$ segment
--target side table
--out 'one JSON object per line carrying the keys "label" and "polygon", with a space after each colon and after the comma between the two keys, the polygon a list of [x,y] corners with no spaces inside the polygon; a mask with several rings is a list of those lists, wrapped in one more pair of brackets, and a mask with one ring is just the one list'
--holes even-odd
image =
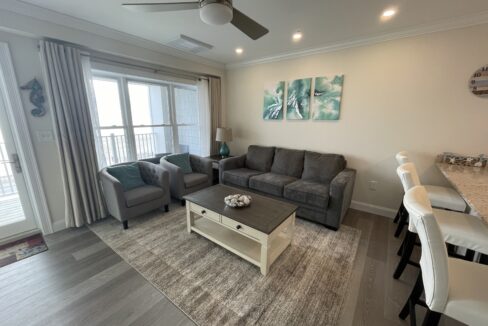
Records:
{"label": "side table", "polygon": [[232,157],[232,156],[227,157],[223,158],[219,155],[213,155],[206,157],[208,158],[212,161],[213,175],[213,185],[219,184],[219,167],[220,161],[227,158]]}

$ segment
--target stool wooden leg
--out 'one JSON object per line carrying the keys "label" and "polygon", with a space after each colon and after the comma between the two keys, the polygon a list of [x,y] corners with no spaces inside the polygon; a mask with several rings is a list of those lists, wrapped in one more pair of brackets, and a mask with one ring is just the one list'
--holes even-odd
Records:
{"label": "stool wooden leg", "polygon": [[422,275],[421,271],[420,271],[415,284],[410,295],[400,313],[399,316],[400,319],[405,320],[407,316],[411,315],[411,322],[416,320],[415,319],[415,306],[419,300],[421,295],[422,294],[424,289],[423,286]]}
{"label": "stool wooden leg", "polygon": [[403,200],[400,206],[394,219],[394,223],[397,223],[399,220],[401,216],[404,212],[405,208],[404,209]]}
{"label": "stool wooden leg", "polygon": [[416,234],[412,232],[408,231],[407,231],[404,242],[402,255],[393,276],[396,280],[400,277],[408,263],[409,263],[412,252],[415,245],[416,238]]}
{"label": "stool wooden leg", "polygon": [[401,244],[397,252],[397,256],[401,256],[403,251],[405,241],[405,237]]}
{"label": "stool wooden leg", "polygon": [[422,324],[422,326],[437,326],[440,320],[441,316],[441,314],[437,312],[431,311],[429,308]]}
{"label": "stool wooden leg", "polygon": [[398,223],[398,225],[394,235],[398,238],[401,233],[403,229],[408,223],[408,213],[406,212],[403,213],[405,214],[402,214]]}

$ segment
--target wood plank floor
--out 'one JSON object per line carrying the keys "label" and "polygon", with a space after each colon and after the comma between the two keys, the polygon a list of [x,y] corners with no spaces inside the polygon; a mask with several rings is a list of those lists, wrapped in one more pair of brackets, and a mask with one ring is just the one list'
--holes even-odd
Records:
{"label": "wood plank floor", "polygon": [[[0,325],[188,325],[194,325],[191,320],[139,274],[126,263],[87,228],[62,231],[45,237],[50,250],[7,266],[0,269]],[[396,254],[400,241],[393,237],[394,225],[390,219],[354,210],[350,210],[343,223],[362,230],[362,234],[358,256],[356,261],[345,311],[340,325],[407,325],[408,321],[401,321],[397,316],[409,293],[419,270],[409,266],[400,280],[393,280],[392,275],[398,259]],[[462,325],[443,316],[440,325],[449,326]],[[418,308],[418,316],[419,320],[423,317],[424,309]],[[178,205],[172,205],[171,209],[175,209]]]}

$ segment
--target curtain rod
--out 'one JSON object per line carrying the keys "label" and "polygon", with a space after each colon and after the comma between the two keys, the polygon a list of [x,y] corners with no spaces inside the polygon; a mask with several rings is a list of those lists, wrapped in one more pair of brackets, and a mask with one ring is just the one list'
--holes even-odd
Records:
{"label": "curtain rod", "polygon": [[103,61],[106,63],[113,63],[129,67],[149,70],[154,73],[160,73],[177,77],[189,77],[197,79],[221,78],[220,76],[205,74],[182,70],[151,63],[145,62],[108,53],[92,49],[88,47],[81,45],[51,38],[42,38],[44,40],[70,46],[75,47],[81,50],[81,55],[90,57],[97,61]]}

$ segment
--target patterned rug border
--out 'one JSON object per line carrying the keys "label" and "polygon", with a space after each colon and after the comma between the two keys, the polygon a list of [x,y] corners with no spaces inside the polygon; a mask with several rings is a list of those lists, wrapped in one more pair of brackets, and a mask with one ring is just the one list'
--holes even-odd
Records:
{"label": "patterned rug border", "polygon": [[[172,298],[163,289],[159,288],[157,284],[148,277],[146,277],[142,271],[133,263],[118,249],[102,238],[94,229],[98,224],[107,223],[111,220],[115,220],[112,216],[99,221],[94,224],[88,225],[88,227],[92,233],[96,235],[99,239],[115,252],[121,259],[133,268],[158,291],[164,295],[171,303],[181,311],[196,325],[201,325]],[[344,312],[344,304],[347,300],[351,292],[351,286],[350,281],[353,274],[351,270],[349,273],[346,284],[345,294],[341,303],[341,312],[340,310],[338,321],[342,320]],[[341,225],[341,228],[348,228],[353,230],[358,233],[358,238],[356,246],[356,250],[351,267],[351,269],[353,268],[358,259],[360,241],[362,234],[362,230],[346,225]],[[166,213],[159,213],[165,216],[167,216],[179,214],[184,208],[179,207]],[[317,224],[315,223],[304,219],[300,219],[306,223]],[[149,213],[143,216],[158,216],[153,213]],[[211,241],[198,234],[195,234],[199,237],[208,241]],[[339,231],[335,231],[325,228],[325,230],[332,232],[341,232]],[[243,259],[237,256],[235,258]]]}

